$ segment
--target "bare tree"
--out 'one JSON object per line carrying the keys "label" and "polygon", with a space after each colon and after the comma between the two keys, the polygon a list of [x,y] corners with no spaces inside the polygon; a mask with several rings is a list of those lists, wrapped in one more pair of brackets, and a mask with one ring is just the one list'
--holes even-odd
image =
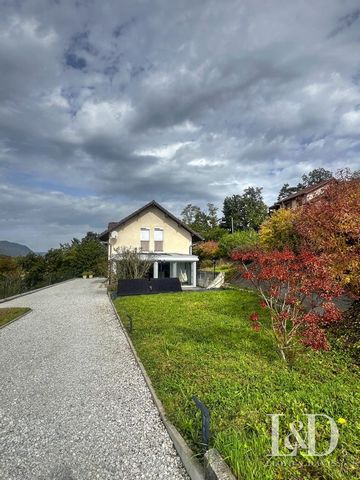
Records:
{"label": "bare tree", "polygon": [[154,261],[154,256],[147,254],[146,255],[135,248],[136,249],[126,248],[124,247],[115,249],[116,255],[115,260],[114,258],[116,268],[115,275],[117,280],[122,279],[131,279],[144,278],[149,271]]}

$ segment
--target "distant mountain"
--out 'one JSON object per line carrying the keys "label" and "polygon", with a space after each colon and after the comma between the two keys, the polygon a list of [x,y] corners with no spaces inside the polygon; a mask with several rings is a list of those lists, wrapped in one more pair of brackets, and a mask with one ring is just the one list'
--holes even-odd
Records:
{"label": "distant mountain", "polygon": [[24,256],[32,252],[31,249],[24,245],[19,244],[17,243],[6,241],[0,241],[0,255],[5,255],[15,257]]}

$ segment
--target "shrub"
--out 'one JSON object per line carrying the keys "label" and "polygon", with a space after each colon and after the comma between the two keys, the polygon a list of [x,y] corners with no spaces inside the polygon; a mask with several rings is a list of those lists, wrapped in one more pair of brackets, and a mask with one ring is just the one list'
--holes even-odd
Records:
{"label": "shrub", "polygon": [[219,253],[221,257],[231,258],[231,253],[235,250],[241,250],[248,249],[255,246],[258,241],[258,234],[253,230],[245,230],[243,231],[239,231],[232,233],[228,233],[222,237],[219,243]]}
{"label": "shrub", "polygon": [[21,272],[20,268],[19,268],[15,258],[3,255],[0,255],[0,275],[2,274],[8,277],[14,278],[18,278],[20,276]]}
{"label": "shrub", "polygon": [[[277,251],[267,252],[256,250],[249,252],[234,252],[233,259],[242,261],[239,269],[244,279],[249,279],[260,294],[262,307],[270,311],[272,329],[280,354],[285,361],[300,338],[302,343],[315,349],[328,349],[329,345],[327,341],[324,326],[341,318],[341,313],[333,302],[333,298],[341,294],[342,290],[331,277],[324,262],[309,251],[301,250],[298,254],[286,249],[281,252]],[[260,330],[261,326],[258,313],[253,313],[250,318],[254,330]]]}
{"label": "shrub", "polygon": [[219,243],[211,240],[209,241],[198,244],[194,249],[194,254],[195,252],[198,256],[199,254],[200,259],[215,259],[219,258]]}
{"label": "shrub", "polygon": [[296,221],[296,227],[306,246],[313,251],[322,256],[327,263],[332,274],[347,290],[355,295],[360,296],[360,181],[345,178],[330,183],[320,198],[303,206],[300,210],[300,214]]}
{"label": "shrub", "polygon": [[223,228],[219,226],[215,226],[206,232],[204,235],[206,241],[210,240],[219,241],[222,237],[228,233],[228,231]]}
{"label": "shrub", "polygon": [[283,250],[286,248],[297,251],[300,243],[300,239],[295,227],[295,221],[298,215],[298,212],[293,210],[281,208],[275,212],[267,219],[262,223],[259,233],[259,243],[262,248],[268,251],[273,250]]}
{"label": "shrub", "polygon": [[146,277],[153,263],[154,259],[152,256],[144,257],[138,249],[124,248],[120,249],[116,247],[115,251],[117,255],[115,260],[116,272],[115,274],[116,280],[123,279],[137,279]]}
{"label": "shrub", "polygon": [[210,259],[203,259],[200,264],[200,268],[203,269],[213,268],[213,261]]}
{"label": "shrub", "polygon": [[337,346],[344,348],[349,351],[355,363],[360,366],[360,302],[354,302],[350,308],[345,312],[341,321],[333,325],[330,331]]}

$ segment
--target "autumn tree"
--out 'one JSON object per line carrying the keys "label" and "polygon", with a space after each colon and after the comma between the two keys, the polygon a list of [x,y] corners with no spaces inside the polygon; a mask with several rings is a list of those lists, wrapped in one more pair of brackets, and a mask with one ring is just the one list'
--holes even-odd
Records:
{"label": "autumn tree", "polygon": [[219,243],[215,241],[210,240],[210,241],[203,242],[198,245],[194,248],[194,253],[198,255],[202,259],[212,259],[214,260],[219,258]]}
{"label": "autumn tree", "polygon": [[351,178],[349,172],[336,180],[332,181],[322,195],[313,202],[309,202],[301,208],[300,215],[296,222],[296,227],[306,246],[319,255],[327,262],[330,272],[348,291],[360,297],[360,180]]}
{"label": "autumn tree", "polygon": [[[239,251],[233,253],[233,259],[240,262],[239,269],[244,279],[250,280],[259,293],[261,300],[260,305],[268,310],[270,314],[272,331],[278,348],[282,358],[286,361],[299,341],[305,345],[317,349],[328,349],[329,345],[327,341],[324,326],[340,319],[341,314],[333,302],[334,297],[339,296],[342,290],[329,273],[325,261],[311,252],[302,249],[298,254],[286,249],[281,252],[277,251],[265,252],[258,250],[243,252]],[[258,331],[262,326],[258,315],[255,311],[250,318],[253,328]]]}
{"label": "autumn tree", "polygon": [[290,209],[280,208],[264,221],[260,228],[259,235],[259,242],[261,247],[268,251],[275,250],[283,250],[287,248],[297,252],[300,244],[300,236],[296,230],[295,223],[299,211]]}

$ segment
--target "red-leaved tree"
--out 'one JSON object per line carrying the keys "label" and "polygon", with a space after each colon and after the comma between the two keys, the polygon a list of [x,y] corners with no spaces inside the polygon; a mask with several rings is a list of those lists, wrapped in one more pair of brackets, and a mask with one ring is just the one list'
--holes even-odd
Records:
{"label": "red-leaved tree", "polygon": [[[334,281],[322,259],[307,250],[303,250],[296,254],[288,249],[282,251],[265,252],[260,250],[245,252],[234,252],[232,258],[240,262],[239,269],[242,274],[243,278],[250,280],[261,296],[260,306],[268,309],[270,313],[272,330],[282,358],[286,361],[288,353],[299,341],[314,349],[328,349],[329,347],[324,329],[325,325],[341,319],[341,313],[335,305],[333,299],[342,293],[342,288]],[[258,313],[253,313],[250,318],[253,328],[258,331],[261,327]]]}
{"label": "red-leaved tree", "polygon": [[321,196],[303,206],[299,212],[295,223],[295,227],[304,245],[325,260],[329,270],[337,281],[350,293],[360,298],[360,179],[353,179],[344,171],[339,178],[331,182]]}

